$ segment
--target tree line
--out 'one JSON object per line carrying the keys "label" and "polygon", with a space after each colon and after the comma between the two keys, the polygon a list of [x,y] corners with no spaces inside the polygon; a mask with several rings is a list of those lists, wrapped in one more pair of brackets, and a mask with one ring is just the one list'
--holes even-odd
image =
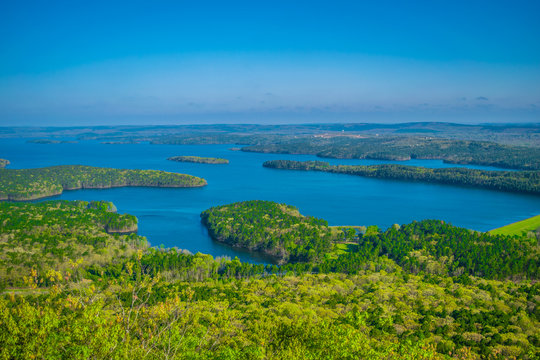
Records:
{"label": "tree line", "polygon": [[19,201],[36,199],[60,194],[65,190],[70,190],[86,188],[105,188],[129,186],[166,187],[193,187],[206,186],[206,180],[190,175],[154,170],[138,170],[105,168],[77,165],[62,165],[49,167],[29,169],[0,169],[0,200],[8,200]]}
{"label": "tree line", "polygon": [[307,161],[273,160],[264,162],[263,166],[267,168],[310,171],[308,170],[345,174],[385,179],[392,179],[410,181],[414,181],[483,188],[500,191],[528,193],[536,195],[540,194],[540,171],[491,171],[463,168],[438,168],[434,169],[421,167],[391,164],[373,165],[331,165],[327,162],[317,161]]}

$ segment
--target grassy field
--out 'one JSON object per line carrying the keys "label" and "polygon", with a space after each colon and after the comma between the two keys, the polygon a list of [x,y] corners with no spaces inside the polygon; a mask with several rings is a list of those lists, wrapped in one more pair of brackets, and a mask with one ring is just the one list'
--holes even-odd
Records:
{"label": "grassy field", "polygon": [[494,229],[489,232],[492,234],[517,235],[521,235],[529,231],[533,231],[540,228],[540,215],[539,215],[517,222],[498,228]]}

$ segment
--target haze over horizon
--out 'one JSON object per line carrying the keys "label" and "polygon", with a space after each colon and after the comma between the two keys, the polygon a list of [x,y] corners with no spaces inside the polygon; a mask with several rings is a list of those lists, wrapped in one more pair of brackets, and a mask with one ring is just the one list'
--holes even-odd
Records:
{"label": "haze over horizon", "polygon": [[375,3],[305,1],[295,2],[276,1],[269,3],[205,1],[201,2],[167,1],[152,4],[135,0],[128,3],[92,2],[36,2],[2,2],[0,9],[0,126],[80,126],[114,124],[302,123],[333,122],[383,122],[440,121],[461,123],[540,122],[540,24],[537,20],[540,4],[535,1],[416,2],[382,1]]}

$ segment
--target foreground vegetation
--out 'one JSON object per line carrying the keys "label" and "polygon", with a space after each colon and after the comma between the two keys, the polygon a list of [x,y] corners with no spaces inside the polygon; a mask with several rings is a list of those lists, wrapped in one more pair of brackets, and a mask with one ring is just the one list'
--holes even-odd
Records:
{"label": "foreground vegetation", "polygon": [[516,235],[521,236],[535,237],[540,239],[540,215],[539,215],[517,222],[495,229],[490,231],[491,234]]}
{"label": "foreground vegetation", "polygon": [[361,165],[331,165],[327,162],[315,161],[306,161],[275,160],[265,162],[263,166],[276,169],[301,170],[310,170],[354,175],[386,179],[394,179],[412,181],[417,181],[484,188],[493,190],[536,194],[540,194],[540,171],[488,171],[464,168],[438,168],[434,169],[421,167],[390,164],[374,165],[365,166]]}
{"label": "foreground vegetation", "polygon": [[37,199],[60,194],[65,190],[71,190],[89,188],[105,188],[129,186],[170,187],[198,187],[206,185],[206,180],[189,175],[153,170],[136,170],[104,168],[76,165],[65,165],[31,169],[0,169],[0,200],[10,200],[17,201]]}
{"label": "foreground vegetation", "polygon": [[[55,201],[39,203],[18,203],[0,202],[0,289],[7,287],[24,286],[23,278],[34,270],[43,275],[55,271],[66,271],[69,267],[70,261],[80,261],[82,266],[103,265],[110,263],[117,256],[129,257],[135,250],[148,247],[144,238],[121,234],[137,232],[137,219],[131,215],[119,215],[112,203],[106,202],[66,201]],[[39,281],[47,283],[48,279],[44,275]]]}
{"label": "foreground vegetation", "polygon": [[[538,279],[538,273],[529,273],[526,264],[517,262],[519,257],[528,257],[538,264],[537,244],[522,238],[481,234],[433,220],[392,227],[384,231],[371,226],[349,241],[357,244],[336,257],[322,257],[315,262],[275,265],[252,264],[200,254],[193,255],[176,249],[150,249],[145,239],[135,235],[107,234],[106,225],[134,221],[131,217],[114,213],[111,203],[61,202],[55,201],[36,204],[0,203],[2,254],[16,254],[16,259],[30,258],[27,263],[11,269],[9,281],[4,280],[4,291],[0,298],[0,358],[20,359],[35,358],[226,359],[477,359],[538,358],[540,354],[540,284],[523,278]],[[516,273],[500,276],[485,271],[497,256],[505,256],[495,267],[494,273],[506,264]],[[285,219],[294,209],[280,204],[283,212],[277,213]],[[5,260],[0,265],[4,275],[12,262]]]}
{"label": "foreground vegetation", "polygon": [[190,156],[175,156],[173,157],[169,157],[167,160],[182,162],[202,163],[206,164],[228,164],[229,160],[221,158],[206,157]]}

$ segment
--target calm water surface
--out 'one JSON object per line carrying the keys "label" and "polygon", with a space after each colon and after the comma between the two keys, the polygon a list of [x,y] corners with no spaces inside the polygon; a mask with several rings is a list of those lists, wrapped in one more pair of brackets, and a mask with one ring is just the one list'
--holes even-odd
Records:
{"label": "calm water surface", "polygon": [[[156,169],[189,174],[206,178],[208,186],[201,188],[175,189],[159,188],[121,188],[101,190],[82,190],[68,191],[51,199],[80,200],[109,200],[115,203],[119,212],[133,214],[139,218],[139,234],[147,237],[153,246],[177,247],[194,252],[208,253],[214,256],[238,256],[241,260],[256,262],[268,260],[251,253],[239,251],[212,241],[201,224],[199,214],[209,207],[238,201],[260,199],[286,203],[298,207],[303,214],[326,219],[332,225],[376,225],[385,228],[395,223],[401,224],[424,219],[442,219],[458,226],[484,231],[526,218],[540,213],[540,197],[527,195],[451,186],[365,178],[354,176],[316,172],[289,171],[263,168],[262,163],[267,160],[281,159],[298,160],[321,160],[336,164],[371,164],[390,163],[389,161],[324,159],[306,155],[259,154],[228,150],[234,145],[169,145],[127,144],[109,145],[96,142],[83,142],[75,144],[31,144],[22,139],[1,139],[0,144],[0,157],[11,160],[10,168],[28,168],[67,164],[76,164],[117,168]],[[166,161],[167,156],[190,155],[227,158],[231,162],[227,165],[194,164]],[[393,163],[431,167],[456,167],[437,160],[413,160]],[[491,170],[496,168],[480,166],[467,167]]]}

